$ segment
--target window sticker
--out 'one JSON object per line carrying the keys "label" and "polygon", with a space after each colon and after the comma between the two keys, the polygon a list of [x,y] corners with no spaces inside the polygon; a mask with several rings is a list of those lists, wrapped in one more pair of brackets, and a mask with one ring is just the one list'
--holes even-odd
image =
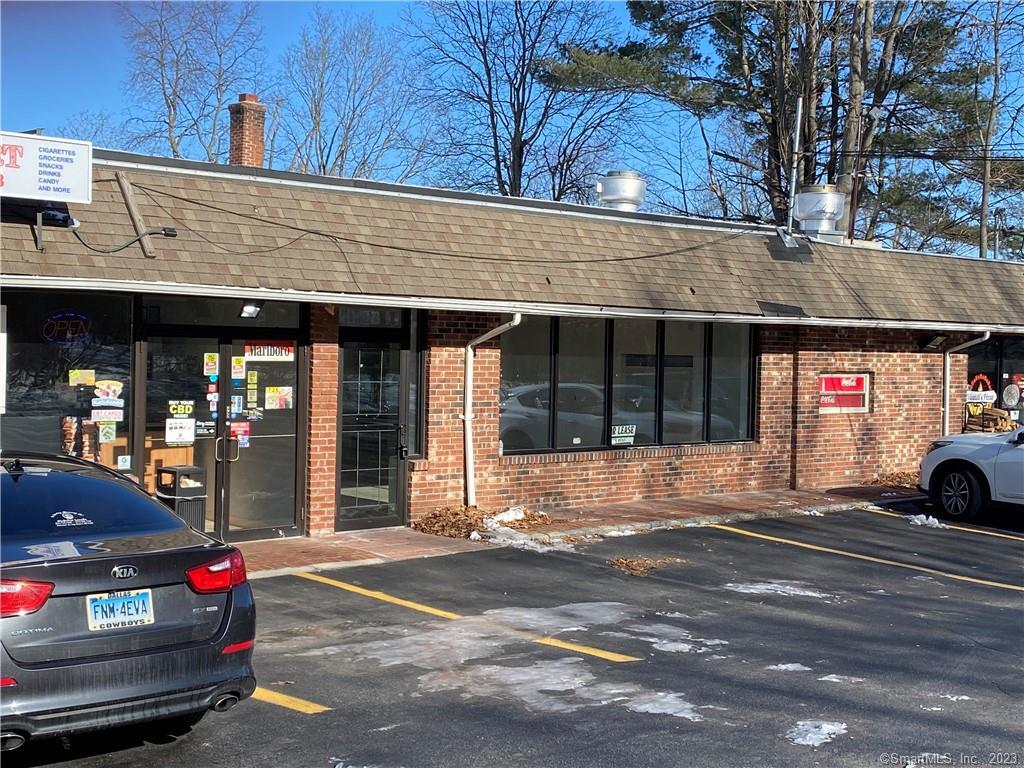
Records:
{"label": "window sticker", "polygon": [[275,387],[266,387],[265,392],[265,399],[264,406],[266,410],[289,409],[293,408],[293,388],[289,386],[279,386]]}
{"label": "window sticker", "polygon": [[93,521],[87,518],[81,513],[73,511],[63,510],[51,515],[51,519],[54,520],[55,527],[75,527],[93,525]]}
{"label": "window sticker", "polygon": [[95,381],[95,386],[94,393],[97,398],[110,398],[115,399],[120,398],[124,385],[122,381],[104,379]]}
{"label": "window sticker", "polygon": [[217,375],[219,366],[219,353],[213,352],[209,352],[203,354],[203,375],[209,377],[214,377]]}
{"label": "window sticker", "polygon": [[246,358],[243,356],[231,356],[231,378],[234,380],[241,380],[245,378],[246,364]]}
{"label": "window sticker", "polygon": [[819,414],[843,414],[868,413],[870,409],[869,402],[869,375],[860,373],[819,373],[818,378],[819,406]]}
{"label": "window sticker", "polygon": [[250,424],[246,421],[240,422],[233,422],[230,427],[230,431],[231,437],[237,439],[240,448],[248,448],[250,444]]}
{"label": "window sticker", "polygon": [[130,454],[122,454],[117,457],[117,470],[131,470],[131,460],[132,458]]}
{"label": "window sticker", "polygon": [[216,435],[216,421],[212,420],[197,420],[195,426],[195,433],[197,437],[212,437]]}
{"label": "window sticker", "polygon": [[244,410],[244,400],[242,395],[232,395],[230,402],[230,413],[229,418],[233,419]]}
{"label": "window sticker", "polygon": [[246,361],[261,362],[286,362],[293,361],[295,345],[293,341],[279,341],[249,340],[244,343],[244,357]]}
{"label": "window sticker", "polygon": [[192,418],[174,417],[165,419],[165,432],[164,441],[167,446],[189,446],[193,445],[195,440],[196,424],[196,420]]}
{"label": "window sticker", "polygon": [[247,382],[250,387],[256,386],[258,383],[258,371],[252,370],[247,371]]}
{"label": "window sticker", "polygon": [[98,425],[98,439],[99,443],[103,444],[116,442],[117,422],[100,422]]}
{"label": "window sticker", "polygon": [[120,422],[124,420],[124,411],[120,409],[93,409],[91,412],[90,420],[94,422]]}
{"label": "window sticker", "polygon": [[173,418],[181,418],[183,419],[192,417],[194,413],[194,400],[168,400],[168,413]]}
{"label": "window sticker", "polygon": [[69,385],[73,387],[82,386],[95,386],[95,369],[72,369],[68,371]]}

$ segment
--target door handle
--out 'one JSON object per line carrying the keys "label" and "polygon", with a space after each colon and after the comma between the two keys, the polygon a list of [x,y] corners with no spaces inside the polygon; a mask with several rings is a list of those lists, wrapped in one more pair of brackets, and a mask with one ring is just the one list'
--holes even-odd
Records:
{"label": "door handle", "polygon": [[397,443],[398,441],[397,454],[398,458],[402,460],[408,458],[409,452],[407,444],[407,428],[405,424],[401,424],[396,428],[397,434]]}
{"label": "door handle", "polygon": [[221,444],[225,437],[221,436],[216,438],[215,443],[215,461],[218,462],[223,461],[223,457],[221,454]]}
{"label": "door handle", "polygon": [[228,462],[233,463],[239,460],[240,454],[240,444],[238,438],[227,438],[235,445],[235,454],[233,458],[226,459]]}

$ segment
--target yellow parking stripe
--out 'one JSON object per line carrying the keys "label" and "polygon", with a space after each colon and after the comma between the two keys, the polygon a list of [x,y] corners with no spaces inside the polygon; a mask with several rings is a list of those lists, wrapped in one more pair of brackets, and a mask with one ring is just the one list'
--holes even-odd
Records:
{"label": "yellow parking stripe", "polygon": [[709,527],[751,537],[790,545],[815,551],[838,555],[916,571],[971,583],[1017,591],[1024,592],[1024,586],[980,579],[947,572],[936,569],[856,553],[758,533],[725,525],[713,524]]}
{"label": "yellow parking stripe", "polygon": [[[368,589],[313,573],[301,572],[293,575],[303,578],[336,587],[360,595],[450,620],[467,618],[461,614],[434,608],[430,606],[396,597],[386,593]],[[584,654],[619,663],[624,662],[640,661],[640,658],[603,650],[589,646],[564,641],[556,638],[539,636],[535,634],[525,632],[494,623],[511,634],[518,635],[531,642]]]}
{"label": "yellow parking stripe", "polygon": [[252,695],[253,699],[283,707],[306,714],[315,714],[330,711],[330,708],[306,700],[263,688],[258,686]]}
{"label": "yellow parking stripe", "polygon": [[[943,521],[943,525],[950,529],[958,530],[978,534],[1024,542],[1024,537],[1003,533],[968,527],[953,524]],[[906,515],[881,510],[866,508],[866,511],[872,512],[876,514],[894,517],[906,518]]]}
{"label": "yellow parking stripe", "polygon": [[460,614],[438,609],[419,603],[402,599],[382,592],[367,589],[348,583],[339,581],[313,573],[301,572],[294,575],[307,579],[323,583],[364,596],[390,603],[439,617],[453,620],[463,618]]}

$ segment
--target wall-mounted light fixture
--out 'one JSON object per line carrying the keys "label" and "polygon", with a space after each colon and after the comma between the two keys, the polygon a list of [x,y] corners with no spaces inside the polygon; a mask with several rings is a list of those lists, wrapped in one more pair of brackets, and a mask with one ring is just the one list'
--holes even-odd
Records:
{"label": "wall-mounted light fixture", "polygon": [[249,319],[254,319],[258,317],[262,309],[264,302],[259,300],[248,300],[244,302],[239,315],[240,318]]}

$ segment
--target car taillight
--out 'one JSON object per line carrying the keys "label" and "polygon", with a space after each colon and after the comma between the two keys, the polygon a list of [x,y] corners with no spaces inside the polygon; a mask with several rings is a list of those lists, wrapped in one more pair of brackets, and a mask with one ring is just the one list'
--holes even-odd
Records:
{"label": "car taillight", "polygon": [[225,646],[222,650],[222,655],[228,655],[250,649],[254,647],[254,640],[247,640]]}
{"label": "car taillight", "polygon": [[0,617],[6,617],[26,615],[38,611],[44,604],[52,592],[54,587],[53,583],[28,581],[2,580],[0,584]]}
{"label": "car taillight", "polygon": [[195,592],[203,594],[210,593],[225,592],[236,586],[243,584],[247,579],[244,560],[240,551],[234,550],[229,554],[212,562],[193,567],[186,570],[186,575],[189,585]]}
{"label": "car taillight", "polygon": [[17,687],[17,682],[14,677],[2,677],[0,680],[0,687]]}

